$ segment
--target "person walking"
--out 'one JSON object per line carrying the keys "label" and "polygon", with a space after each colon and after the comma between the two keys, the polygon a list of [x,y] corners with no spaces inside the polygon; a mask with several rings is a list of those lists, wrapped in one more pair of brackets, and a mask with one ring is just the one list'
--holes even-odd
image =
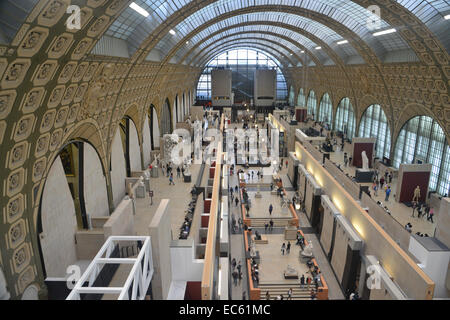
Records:
{"label": "person walking", "polygon": [[349,166],[352,166],[352,159],[353,159],[350,155],[349,160]]}
{"label": "person walking", "polygon": [[173,173],[171,173],[169,179],[169,185],[175,185],[173,177]]}
{"label": "person walking", "polygon": [[273,210],[273,206],[274,205],[270,204],[269,209],[269,214],[271,215]]}
{"label": "person walking", "polygon": [[420,219],[422,215],[423,211],[423,205],[419,205],[418,210],[418,216],[416,216]]}
{"label": "person walking", "polygon": [[242,295],[242,300],[246,300],[246,291],[244,291]]}
{"label": "person walking", "polygon": [[266,293],[266,300],[270,300],[270,295],[268,290]]}
{"label": "person walking", "polygon": [[384,177],[381,177],[380,180],[380,188],[383,188],[384,187],[384,183],[385,181]]}
{"label": "person walking", "polygon": [[241,267],[242,269],[241,261],[239,261],[236,268],[237,268],[239,274],[240,272],[241,274]]}
{"label": "person walking", "polygon": [[414,217],[414,213],[417,207],[417,202],[414,201],[412,205],[412,216],[410,217]]}
{"label": "person walking", "polygon": [[286,300],[292,300],[292,293],[293,291],[291,287],[290,290],[289,288],[287,295],[288,293],[288,299]]}
{"label": "person walking", "polygon": [[389,197],[391,193],[391,189],[390,186],[388,186],[386,192],[386,196],[385,201],[389,202],[387,201],[389,201]]}
{"label": "person walking", "polygon": [[432,221],[430,222],[434,223],[433,219],[434,213],[434,208],[431,208],[428,215],[427,221]]}
{"label": "person walking", "polygon": [[177,167],[177,178],[178,178],[182,177],[180,175],[181,171],[180,167]]}
{"label": "person walking", "polygon": [[242,228],[243,222],[241,217],[239,217],[238,221],[239,229],[240,233],[242,230]]}
{"label": "person walking", "polygon": [[236,267],[236,260],[234,257],[232,260],[232,266],[233,272]]}
{"label": "person walking", "polygon": [[287,159],[285,163],[286,165],[286,170],[288,167],[288,161]]}
{"label": "person walking", "polygon": [[238,186],[235,186],[235,193],[238,193]]}
{"label": "person walking", "polygon": [[265,233],[267,233],[269,226],[269,224],[267,223],[265,223]]}
{"label": "person walking", "polygon": [[346,168],[348,165],[348,160],[347,153],[344,153],[344,164]]}
{"label": "person walking", "polygon": [[230,194],[233,195],[233,189],[234,188],[230,187]]}
{"label": "person walking", "polygon": [[235,200],[235,206],[237,207],[239,202],[238,197],[236,197]]}
{"label": "person walking", "polygon": [[291,244],[289,240],[286,248],[286,253],[289,254],[290,252]]}
{"label": "person walking", "polygon": [[431,207],[427,206],[425,208],[425,214],[424,212],[423,217],[427,216],[426,217],[428,218],[430,210],[430,208]]}
{"label": "person walking", "polygon": [[237,286],[238,282],[238,274],[236,270],[235,271],[234,270],[232,274],[234,286]]}
{"label": "person walking", "polygon": [[286,246],[284,242],[281,247],[282,256],[283,254],[284,256],[285,252]]}
{"label": "person walking", "polygon": [[272,219],[271,219],[269,223],[270,225],[270,231],[274,231],[273,230],[274,223]]}
{"label": "person walking", "polygon": [[300,279],[300,288],[303,289],[305,285],[305,277],[302,273],[302,275]]}
{"label": "person walking", "polygon": [[310,288],[312,279],[308,276],[306,281],[308,288],[309,290]]}

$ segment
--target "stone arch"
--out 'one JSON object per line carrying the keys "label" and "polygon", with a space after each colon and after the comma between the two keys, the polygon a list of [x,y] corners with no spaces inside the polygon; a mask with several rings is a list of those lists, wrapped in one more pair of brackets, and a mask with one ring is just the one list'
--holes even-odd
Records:
{"label": "stone arch", "polygon": [[[323,94],[319,104],[317,118],[318,121],[324,121],[330,125],[330,127],[333,126],[333,103],[331,97],[331,95],[327,92],[323,93]],[[326,113],[324,116],[322,114]]]}
{"label": "stone arch", "polygon": [[318,111],[317,113],[318,104],[317,97],[315,91],[312,89],[310,89],[306,100],[308,111],[308,115],[313,115],[313,118],[316,119],[317,115]]}
{"label": "stone arch", "polygon": [[[399,116],[395,124],[395,128],[393,132],[393,141],[397,142],[396,141],[400,132],[405,124],[415,116],[428,116],[434,119],[440,126],[445,132],[445,126],[439,118],[435,114],[432,110],[425,105],[416,103],[410,103],[405,106]],[[450,135],[446,134],[447,143],[450,143]]]}
{"label": "stone arch", "polygon": [[67,141],[57,152],[50,164],[43,183],[38,210],[36,210],[35,228],[40,259],[44,275],[48,277],[65,277],[67,266],[75,264],[80,260],[86,259],[79,255],[75,242],[75,233],[81,229],[88,229],[92,228],[91,217],[108,216],[111,211],[107,180],[108,179],[98,151],[87,139],[75,138]]}
{"label": "stone arch", "polygon": [[169,133],[169,134],[173,132],[173,118],[172,111],[170,103],[169,98],[167,98],[164,103],[162,109],[161,107],[160,126],[160,131],[162,136]]}

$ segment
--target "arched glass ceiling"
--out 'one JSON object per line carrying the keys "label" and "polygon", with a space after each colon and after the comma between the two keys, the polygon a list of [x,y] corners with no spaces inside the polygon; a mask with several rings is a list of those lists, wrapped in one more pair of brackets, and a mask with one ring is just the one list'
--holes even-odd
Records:
{"label": "arched glass ceiling", "polygon": [[[252,79],[254,70],[258,68],[274,68],[277,72],[277,100],[285,100],[287,95],[287,84],[278,61],[268,53],[246,47],[238,47],[228,50],[222,50],[219,54],[215,54],[213,59],[209,60],[200,76],[197,88],[197,96],[200,96],[204,99],[211,99],[211,70],[218,68],[224,68],[231,69],[236,76],[233,75],[233,89],[246,88],[247,93],[253,95],[253,88],[252,81],[248,81],[244,84],[241,83],[242,79]],[[236,100],[239,100],[239,93],[237,92]]]}
{"label": "arched glass ceiling", "polygon": [[[396,33],[385,35],[381,37],[373,37],[372,32],[375,30],[370,30],[367,22],[372,17],[372,13],[365,8],[348,0],[317,0],[313,1],[291,0],[220,0],[204,7],[188,17],[174,28],[178,37],[164,37],[158,45],[158,49],[166,48],[163,52],[167,52],[174,46],[175,42],[182,38],[200,26],[217,17],[226,13],[244,8],[250,8],[257,10],[257,6],[267,5],[288,6],[292,6],[296,9],[302,8],[327,16],[346,27],[354,32],[370,46],[380,58],[388,51],[409,49],[409,47],[403,39]],[[297,15],[280,12],[271,12],[275,19],[291,19],[290,24],[296,24],[300,26],[305,25],[303,18]],[[334,31],[330,32],[320,23],[315,22],[311,28],[321,27],[321,38],[328,39],[334,35]],[[389,26],[384,20],[380,20],[379,30],[387,29]]]}
{"label": "arched glass ceiling", "polygon": [[[374,38],[369,34],[370,30],[365,27],[367,20],[372,14],[361,6],[349,0],[286,0],[282,1],[272,0],[221,0],[199,9],[194,17],[189,17],[189,24],[200,16],[206,15],[208,20],[220,14],[224,8],[228,11],[243,7],[254,6],[262,4],[277,4],[301,7],[325,14],[353,30],[370,44],[380,56],[380,51],[393,50],[392,46],[407,48],[407,46],[397,33],[391,34],[378,38]],[[181,8],[187,5],[192,5],[193,1],[183,0],[133,0],[137,4],[149,12],[149,16],[145,17],[127,6],[106,32],[106,35],[121,39],[127,42],[131,54],[133,54],[145,39],[149,37],[153,31],[167,20]],[[450,13],[449,0],[435,0],[431,1],[415,0],[397,0],[397,2],[415,15],[433,31],[449,52],[450,44],[450,37],[448,37],[448,28],[449,20],[445,20],[444,16]],[[388,28],[388,24],[382,20],[381,29]],[[179,25],[180,31],[183,26]]]}
{"label": "arched glass ceiling", "polygon": [[204,57],[203,61],[194,64],[199,67],[203,67],[206,65],[206,61],[208,61],[216,55],[228,50],[236,48],[252,48],[258,51],[262,52],[275,61],[280,68],[284,68],[288,66],[289,62],[283,57],[277,49],[274,49],[266,45],[262,45],[257,43],[241,42],[235,42],[230,43],[221,45],[213,49]]}
{"label": "arched glass ceiling", "polygon": [[[358,55],[357,51],[349,44],[339,46],[336,43],[344,38],[331,29],[311,19],[298,15],[287,13],[280,14],[280,12],[258,12],[235,16],[218,22],[201,31],[191,38],[188,45],[183,45],[176,55],[180,57],[203,39],[216,32],[237,25],[249,23],[252,24],[244,27],[249,30],[269,30],[286,36],[291,37],[311,51],[319,45],[305,36],[288,29],[265,24],[257,25],[250,23],[262,22],[270,22],[288,25],[303,30],[319,38],[330,46],[334,48],[338,54],[344,59],[349,56]],[[177,33],[176,35],[168,34],[161,40],[155,48],[166,54],[192,30],[187,29],[188,33]],[[325,54],[323,58],[319,52],[316,56],[323,62],[330,58]]]}
{"label": "arched glass ceiling", "polygon": [[20,1],[14,0],[2,0],[0,3],[0,44],[9,45],[16,35],[22,26],[28,16],[32,11],[35,6],[38,2],[38,0],[24,0]]}
{"label": "arched glass ceiling", "polygon": [[150,34],[153,31],[172,15],[183,7],[192,1],[186,0],[132,0],[135,3],[148,12],[149,16],[145,17],[128,6],[126,8],[108,29],[105,35],[121,39],[126,40],[129,46],[129,50],[132,55],[139,47],[140,45]]}
{"label": "arched glass ceiling", "polygon": [[[295,66],[300,66],[302,65],[299,59],[299,47],[295,45],[295,43],[286,40],[274,35],[266,34],[260,32],[246,33],[242,34],[238,34],[235,32],[224,35],[225,34],[220,34],[206,41],[202,48],[204,49],[209,46],[214,45],[219,45],[226,42],[234,39],[245,38],[256,38],[268,40],[273,41],[273,45],[277,46],[277,43],[284,47],[288,48],[292,51],[288,54],[295,63]],[[209,50],[199,51],[195,54],[191,54],[190,57],[202,55]]]}
{"label": "arched glass ceiling", "polygon": [[[324,50],[314,50],[319,45],[303,35],[287,28],[273,25],[273,23],[278,23],[279,21],[275,16],[268,13],[261,13],[259,14],[253,14],[237,16],[239,27],[233,28],[231,27],[236,24],[234,18],[224,20],[216,24],[209,27],[193,37],[188,44],[181,47],[177,52],[175,56],[180,59],[190,50],[200,43],[199,48],[192,53],[195,55],[200,50],[207,46],[201,42],[210,35],[219,32],[218,30],[227,30],[220,34],[226,35],[237,32],[267,32],[276,33],[289,38],[297,42],[302,46],[306,48],[309,52],[314,54],[319,61],[324,62],[330,59]],[[348,51],[338,50],[336,51],[343,57],[347,55],[353,56],[358,54],[355,49],[349,45],[344,46],[338,46],[340,47],[349,49]],[[254,24],[246,25],[241,25],[246,23],[247,18],[251,19],[255,22]],[[338,35],[336,34],[335,39],[343,39]],[[297,49],[296,53],[300,54],[301,49]],[[257,21],[263,21],[262,24],[256,24]],[[255,17],[255,21],[251,18]],[[330,45],[334,45],[332,42]]]}
{"label": "arched glass ceiling", "polygon": [[213,52],[220,51],[225,46],[238,44],[244,47],[248,47],[251,45],[258,45],[262,48],[267,48],[268,53],[270,53],[273,57],[277,57],[277,60],[285,67],[293,66],[294,64],[289,52],[283,48],[272,43],[268,41],[263,38],[259,39],[253,39],[237,38],[221,44],[213,46],[209,51],[200,56],[194,56],[192,61],[186,61],[190,64],[199,65],[203,66],[205,62],[209,60]]}
{"label": "arched glass ceiling", "polygon": [[434,0],[426,1],[418,0],[414,1],[410,0],[398,0],[396,1],[415,15],[432,31],[445,47],[448,53],[450,50],[450,38],[449,36],[450,20],[445,20],[444,16],[450,14],[450,1],[446,0]]}

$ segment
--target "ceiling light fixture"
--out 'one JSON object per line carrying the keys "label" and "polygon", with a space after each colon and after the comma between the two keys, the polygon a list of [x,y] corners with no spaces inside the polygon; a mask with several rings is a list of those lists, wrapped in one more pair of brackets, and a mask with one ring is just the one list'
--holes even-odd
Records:
{"label": "ceiling light fixture", "polygon": [[175,35],[176,33],[172,28],[169,32],[170,34]]}
{"label": "ceiling light fixture", "polygon": [[450,14],[449,14],[445,16],[444,17],[445,20],[450,20]]}
{"label": "ceiling light fixture", "polygon": [[149,13],[144,9],[138,5],[134,2],[133,2],[128,6],[137,12],[145,17],[148,17],[149,15]]}
{"label": "ceiling light fixture", "polygon": [[323,47],[319,46],[314,49],[318,50],[321,50],[322,48]]}
{"label": "ceiling light fixture", "polygon": [[301,53],[305,53],[304,49],[303,51],[302,49]]}
{"label": "ceiling light fixture", "polygon": [[389,29],[382,31],[374,33],[373,32],[373,36],[379,36],[388,34],[393,33],[397,31],[395,28],[391,28],[393,29]]}
{"label": "ceiling light fixture", "polygon": [[346,44],[348,43],[348,40],[343,40],[336,43],[339,45],[344,44]]}

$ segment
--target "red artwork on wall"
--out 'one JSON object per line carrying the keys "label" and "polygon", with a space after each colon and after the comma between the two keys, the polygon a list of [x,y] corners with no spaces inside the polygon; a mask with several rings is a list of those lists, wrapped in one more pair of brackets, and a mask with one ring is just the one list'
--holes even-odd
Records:
{"label": "red artwork on wall", "polygon": [[358,168],[362,168],[362,157],[361,155],[363,151],[366,151],[366,154],[369,160],[369,168],[372,168],[372,161],[373,157],[374,143],[355,143],[354,146],[353,160],[352,161],[354,166]]}
{"label": "red artwork on wall", "polygon": [[425,202],[428,191],[429,182],[430,176],[430,172],[404,172],[403,175],[401,191],[399,198],[401,202],[411,202],[413,198],[416,187],[419,186],[421,191],[421,196],[418,202]]}

